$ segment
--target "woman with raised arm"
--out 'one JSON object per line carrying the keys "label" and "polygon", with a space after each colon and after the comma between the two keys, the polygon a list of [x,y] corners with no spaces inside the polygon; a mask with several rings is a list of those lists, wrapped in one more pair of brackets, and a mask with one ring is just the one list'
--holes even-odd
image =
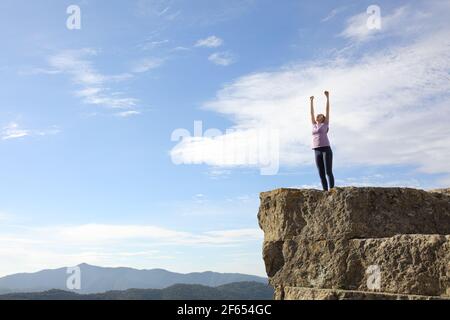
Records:
{"label": "woman with raised arm", "polygon": [[[319,114],[315,118],[314,111],[314,96],[310,97],[311,107],[311,119],[313,127],[312,133],[313,137],[312,143],[312,147],[315,153],[315,161],[320,177],[322,186],[324,191],[328,191],[329,189],[334,188],[334,178],[332,170],[332,166],[333,154],[328,137],[330,114],[330,110],[329,91],[324,91],[327,100],[326,107],[326,115]],[[328,185],[327,176],[329,181]]]}

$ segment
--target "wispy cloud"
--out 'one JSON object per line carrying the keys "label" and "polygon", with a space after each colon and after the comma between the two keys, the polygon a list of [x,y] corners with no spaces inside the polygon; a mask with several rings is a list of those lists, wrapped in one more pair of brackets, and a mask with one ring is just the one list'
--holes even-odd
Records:
{"label": "wispy cloud", "polygon": [[[218,247],[223,248],[234,248],[242,250],[242,245],[253,242],[257,243],[262,241],[263,235],[259,229],[243,229],[215,230],[195,233],[176,230],[150,225],[83,224],[68,226],[43,226],[39,227],[17,226],[6,228],[2,226],[0,238],[0,275],[15,272],[38,270],[42,268],[59,267],[66,265],[74,265],[84,262],[103,265],[114,265],[121,264],[137,266],[142,264],[163,267],[165,260],[169,260],[166,264],[170,269],[177,268],[174,264],[174,259],[180,259],[180,254],[174,254],[181,249],[185,251],[200,252]],[[180,271],[186,272],[187,268],[183,266]],[[178,260],[177,265],[183,265],[183,261]],[[239,264],[234,264],[235,271]]]}
{"label": "wispy cloud", "polygon": [[196,219],[202,217],[198,224],[203,223],[204,226],[217,223],[229,224],[239,220],[241,225],[250,226],[254,226],[254,212],[258,210],[259,200],[259,195],[255,193],[251,195],[247,194],[239,195],[231,195],[221,199],[218,199],[212,195],[208,194],[197,194],[188,200],[175,200],[164,205],[164,210],[171,212],[176,212],[178,216],[185,218],[191,217]]}
{"label": "wispy cloud", "polygon": [[222,66],[228,66],[236,62],[236,57],[232,54],[229,52],[216,52],[218,53],[214,53],[209,56],[208,60],[214,63],[215,64]]}
{"label": "wispy cloud", "polygon": [[54,126],[50,128],[42,130],[38,130],[26,129],[21,126],[16,122],[11,122],[5,126],[4,126],[0,134],[1,140],[11,140],[16,139],[33,136],[42,136],[58,134],[60,131],[59,127]]}
{"label": "wispy cloud", "polygon": [[26,76],[44,74],[51,75],[60,74],[61,72],[60,70],[52,69],[41,68],[31,67],[24,67],[26,68],[21,68],[18,72],[19,75],[23,75]]}
{"label": "wispy cloud", "polygon": [[227,245],[238,242],[261,239],[261,231],[258,229],[246,229],[230,230],[210,231],[197,234],[169,229],[150,225],[111,225],[90,224],[86,225],[65,227],[51,227],[48,229],[37,230],[45,232],[49,231],[61,241],[65,241],[69,243],[96,245],[103,243],[113,243],[117,241],[145,239],[151,239],[156,240],[161,244],[194,245]]}
{"label": "wispy cloud", "polygon": [[214,168],[216,167],[212,167],[205,173],[207,174],[209,178],[214,179],[212,180],[224,179],[228,178],[232,172],[232,171],[228,169],[224,169],[220,167]]}
{"label": "wispy cloud", "polygon": [[141,16],[151,16],[171,21],[175,20],[181,13],[181,10],[174,8],[174,1],[168,0],[137,0],[137,14]]}
{"label": "wispy cloud", "polygon": [[[215,99],[205,104],[204,108],[227,116],[235,123],[233,132],[212,138],[186,139],[173,148],[172,155],[184,163],[205,163],[213,167],[248,166],[248,162],[228,162],[221,151],[225,145],[234,147],[227,150],[229,154],[243,154],[254,151],[252,136],[255,131],[276,128],[279,134],[279,159],[281,164],[288,166],[312,165],[310,126],[308,115],[308,97],[313,94],[317,96],[327,88],[332,91],[332,112],[331,137],[337,159],[336,166],[373,165],[409,165],[424,173],[450,173],[446,160],[450,157],[450,115],[447,111],[450,103],[450,35],[448,18],[438,14],[425,19],[429,15],[416,13],[417,20],[409,21],[428,33],[410,33],[398,43],[354,57],[352,51],[346,55],[331,56],[326,59],[287,65],[275,71],[255,73],[240,78],[220,90]],[[319,105],[324,103],[323,99],[318,99]],[[402,12],[406,9],[399,9],[395,12]]]}
{"label": "wispy cloud", "polygon": [[326,22],[333,19],[334,18],[338,15],[346,10],[348,8],[345,6],[343,7],[339,7],[332,10],[331,10],[329,14],[320,21],[322,22]]}
{"label": "wispy cloud", "polygon": [[[115,83],[128,80],[134,76],[130,73],[126,73],[111,75],[104,74],[98,71],[95,67],[92,58],[98,55],[98,51],[88,48],[77,50],[66,50],[54,55],[50,56],[48,60],[49,70],[43,69],[41,73],[50,74],[64,74],[68,75],[73,83],[79,87],[75,92],[76,96],[81,97],[84,103],[112,109],[124,109],[130,111],[135,111],[139,100],[135,98],[126,96],[121,92],[113,91],[109,86]],[[141,66],[139,70],[143,72],[145,66]],[[150,68],[149,64],[146,68]]]}
{"label": "wispy cloud", "polygon": [[200,11],[199,6],[183,0],[138,0],[136,8],[137,17],[151,17],[155,20],[157,20],[159,25],[172,24],[177,22],[186,26],[206,26],[233,19],[243,14],[253,7],[256,2],[255,0],[226,0],[204,1],[205,4]]}
{"label": "wispy cloud", "polygon": [[136,111],[132,110],[134,111],[129,111],[119,112],[115,114],[116,116],[124,118],[140,115],[141,113],[140,111]]}
{"label": "wispy cloud", "polygon": [[116,92],[110,93],[108,89],[102,88],[95,87],[91,88],[86,88],[76,92],[76,95],[82,97],[84,103],[95,105],[102,106],[112,109],[131,109],[137,106],[138,100],[134,98],[126,97],[119,97],[123,93]]}
{"label": "wispy cloud", "polygon": [[346,22],[346,28],[338,35],[352,41],[363,42],[378,38],[381,38],[391,36],[400,36],[404,37],[413,33],[423,32],[430,26],[435,25],[426,23],[430,18],[430,14],[425,11],[414,9],[407,5],[395,9],[391,12],[387,12],[381,11],[381,18],[380,16],[381,25],[381,29],[369,28],[367,24],[369,16],[366,12],[350,17]]}
{"label": "wispy cloud", "polygon": [[11,122],[3,128],[2,135],[2,140],[7,140],[21,138],[30,135],[30,131],[26,129],[20,128],[18,124],[14,122]]}
{"label": "wispy cloud", "polygon": [[424,188],[418,179],[413,178],[403,179],[397,179],[394,177],[386,177],[380,174],[375,174],[373,175],[367,175],[356,177],[348,177],[344,179],[337,179],[337,183],[341,186],[357,186],[364,187],[368,186],[379,187],[394,187],[398,186],[414,188]]}
{"label": "wispy cloud", "polygon": [[167,39],[161,40],[155,40],[152,38],[151,38],[139,44],[138,45],[137,47],[144,51],[151,50],[161,47],[170,43],[171,42]]}
{"label": "wispy cloud", "polygon": [[195,47],[218,48],[217,47],[223,46],[224,40],[216,36],[211,36],[204,39],[201,39],[196,42]]}
{"label": "wispy cloud", "polygon": [[187,51],[191,50],[191,48],[182,46],[178,46],[170,50],[173,52],[178,52]]}
{"label": "wispy cloud", "polygon": [[[228,66],[236,62],[236,56],[228,51],[224,51],[220,52],[216,52],[209,55],[208,60],[213,63],[220,66]],[[223,39],[213,35],[203,39],[198,40],[193,47],[213,48],[217,48],[221,47],[224,43]]]}
{"label": "wispy cloud", "polygon": [[132,71],[136,73],[143,73],[153,69],[155,69],[163,65],[164,61],[164,59],[158,58],[145,58],[136,63],[133,67]]}

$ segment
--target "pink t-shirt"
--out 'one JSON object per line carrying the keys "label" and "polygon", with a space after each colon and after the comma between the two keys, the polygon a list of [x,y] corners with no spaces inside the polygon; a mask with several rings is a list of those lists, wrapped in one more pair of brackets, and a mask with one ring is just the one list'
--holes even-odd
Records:
{"label": "pink t-shirt", "polygon": [[330,146],[330,143],[327,134],[329,130],[329,127],[327,123],[316,123],[318,124],[313,124],[313,128],[312,133],[313,137],[312,142],[312,149],[320,147]]}

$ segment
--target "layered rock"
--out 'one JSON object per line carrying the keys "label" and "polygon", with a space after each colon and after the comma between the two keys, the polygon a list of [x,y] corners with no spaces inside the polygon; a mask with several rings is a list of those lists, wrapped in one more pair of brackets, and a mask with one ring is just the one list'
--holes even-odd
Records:
{"label": "layered rock", "polygon": [[[434,192],[405,188],[349,188],[335,188],[331,191],[281,189],[261,194],[261,204],[258,216],[260,226],[265,234],[263,256],[270,282],[276,288],[276,299],[393,299],[444,298],[450,296],[450,196],[445,192]],[[379,271],[379,286],[372,286],[374,268]]]}

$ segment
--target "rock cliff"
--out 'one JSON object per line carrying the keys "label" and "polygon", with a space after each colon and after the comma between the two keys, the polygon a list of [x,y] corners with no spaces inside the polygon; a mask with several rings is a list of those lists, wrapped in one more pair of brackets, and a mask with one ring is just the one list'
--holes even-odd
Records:
{"label": "rock cliff", "polygon": [[428,191],[405,188],[362,188],[348,187],[334,189],[328,192],[313,190],[282,189],[261,193],[261,203],[258,215],[259,224],[264,232],[263,257],[270,282],[275,289],[275,299],[450,299],[450,189]]}

